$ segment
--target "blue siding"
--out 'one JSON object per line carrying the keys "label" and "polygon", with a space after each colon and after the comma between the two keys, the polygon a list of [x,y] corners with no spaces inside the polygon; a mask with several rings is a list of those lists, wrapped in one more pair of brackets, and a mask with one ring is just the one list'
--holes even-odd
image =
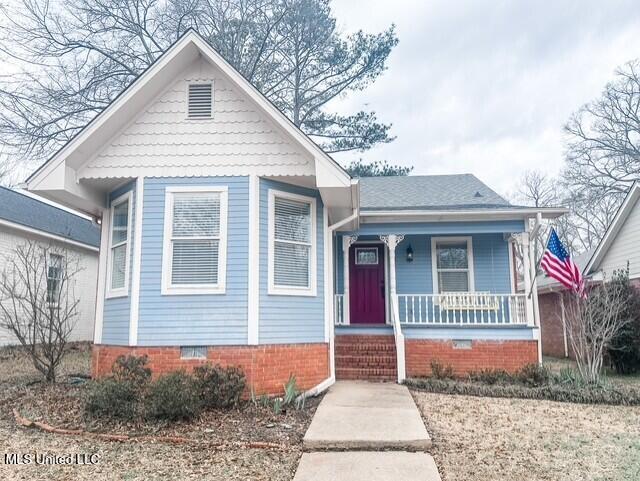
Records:
{"label": "blue siding", "polygon": [[[140,345],[230,345],[247,343],[248,244],[248,177],[202,177],[198,178],[145,178],[142,246],[138,341]],[[228,226],[227,251],[226,293],[217,295],[208,294],[198,295],[161,295],[161,281],[165,196],[165,187],[170,186],[197,186],[228,186]]]}
{"label": "blue siding", "polygon": [[512,233],[524,231],[524,221],[520,220],[506,220],[504,221],[490,221],[456,222],[391,223],[369,224],[361,224],[358,234],[362,235],[367,234],[372,234],[376,235],[385,234],[420,234],[443,235],[453,235],[452,233],[459,235],[464,235],[486,233]]}
{"label": "blue siding", "polygon": [[[489,234],[472,234],[472,239],[474,262],[474,279],[476,291],[506,294],[511,292],[508,244],[498,232]],[[433,294],[432,260],[431,255],[431,235],[405,235],[405,239],[396,247],[396,278],[398,294]],[[342,236],[338,235],[336,239],[336,260],[335,264],[337,272],[336,293],[344,293],[344,275],[342,245]],[[408,262],[406,256],[406,251],[410,244],[413,250],[413,262]],[[458,231],[444,233],[443,236],[451,236],[464,235]]]}
{"label": "blue siding", "polygon": [[109,206],[113,200],[132,190],[132,195],[131,199],[132,207],[131,231],[129,235],[130,262],[129,271],[129,294],[125,297],[112,298],[104,300],[102,344],[120,345],[128,345],[129,339],[130,305],[131,276],[132,270],[133,229],[136,214],[135,209],[136,185],[135,180],[115,190],[109,194]]}
{"label": "blue siding", "polygon": [[[276,343],[291,343],[324,342],[324,282],[323,273],[324,260],[323,241],[323,206],[322,201],[317,191],[268,180],[261,178],[260,185],[260,314],[259,339],[261,344]],[[316,241],[317,263],[317,293],[316,297],[302,296],[281,296],[268,294],[268,189],[274,189],[317,198],[316,220],[317,224],[317,237]]]}

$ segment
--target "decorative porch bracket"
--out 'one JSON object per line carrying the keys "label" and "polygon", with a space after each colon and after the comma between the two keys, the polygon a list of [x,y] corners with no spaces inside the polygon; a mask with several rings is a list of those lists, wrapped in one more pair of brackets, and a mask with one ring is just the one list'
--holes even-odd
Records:
{"label": "decorative porch bracket", "polygon": [[350,304],[349,285],[350,281],[349,262],[349,250],[352,244],[356,242],[358,238],[358,235],[346,235],[342,237],[343,245],[343,315],[344,323],[349,326],[350,322]]}
{"label": "decorative porch bracket", "polygon": [[397,378],[399,383],[403,382],[406,377],[405,354],[405,347],[404,336],[402,333],[399,315],[396,278],[396,260],[395,253],[397,245],[404,240],[404,235],[400,234],[392,234],[388,235],[379,235],[380,240],[386,244],[389,254],[389,284],[392,322],[394,333],[396,347],[397,363]]}

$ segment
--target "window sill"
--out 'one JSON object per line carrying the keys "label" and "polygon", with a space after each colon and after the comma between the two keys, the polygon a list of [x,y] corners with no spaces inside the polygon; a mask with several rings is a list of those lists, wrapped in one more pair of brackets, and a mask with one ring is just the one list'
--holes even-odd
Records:
{"label": "window sill", "polygon": [[114,299],[128,297],[128,293],[126,292],[122,292],[124,293],[107,293],[105,297],[105,299]]}
{"label": "window sill", "polygon": [[308,289],[282,288],[278,287],[270,286],[268,290],[268,295],[273,296],[288,296],[311,297],[317,297],[316,289]]}
{"label": "window sill", "polygon": [[161,296],[194,295],[222,295],[226,293],[226,290],[224,286],[163,286],[161,290]]}

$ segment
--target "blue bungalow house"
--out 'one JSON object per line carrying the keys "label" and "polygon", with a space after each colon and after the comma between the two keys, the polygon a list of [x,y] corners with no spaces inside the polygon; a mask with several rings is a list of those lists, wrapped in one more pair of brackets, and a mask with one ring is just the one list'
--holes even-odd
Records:
{"label": "blue bungalow house", "polygon": [[[242,366],[256,393],[277,393],[291,373],[305,390],[321,390],[340,378],[403,380],[407,376],[428,374],[432,359],[451,365],[460,373],[483,367],[514,369],[539,359],[539,334],[535,287],[529,284],[532,260],[527,241],[542,219],[560,216],[564,209],[514,207],[472,175],[390,177],[354,179],[294,125],[194,32],[190,30],[89,124],[27,179],[28,189],[99,218],[102,228],[92,370],[96,377],[110,371],[113,360],[122,353],[146,354],[155,373],[212,362]],[[517,293],[515,275],[517,258],[524,267],[526,293]]]}

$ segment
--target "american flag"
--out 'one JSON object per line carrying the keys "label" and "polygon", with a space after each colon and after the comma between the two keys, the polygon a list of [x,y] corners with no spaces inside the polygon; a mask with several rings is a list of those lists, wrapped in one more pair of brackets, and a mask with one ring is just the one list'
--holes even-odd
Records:
{"label": "american flag", "polygon": [[572,259],[570,255],[560,240],[554,228],[552,228],[546,248],[540,263],[541,266],[548,276],[558,281],[568,289],[583,297],[586,296],[583,276],[579,268]]}

